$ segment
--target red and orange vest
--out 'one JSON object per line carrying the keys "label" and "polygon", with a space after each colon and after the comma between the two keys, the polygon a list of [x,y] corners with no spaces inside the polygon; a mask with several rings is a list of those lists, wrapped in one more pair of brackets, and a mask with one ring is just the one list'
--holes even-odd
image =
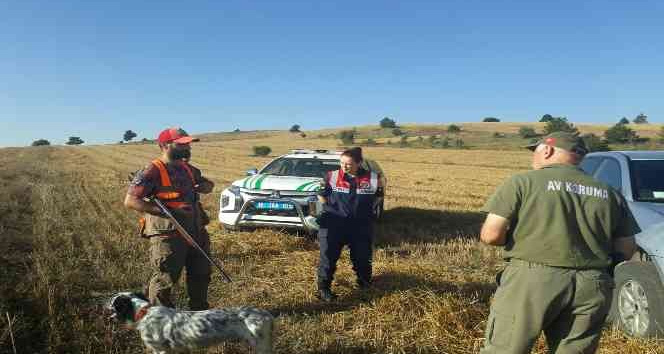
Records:
{"label": "red and orange vest", "polygon": [[[170,208],[178,208],[192,203],[184,200],[184,193],[178,190],[172,185],[171,180],[165,165],[161,160],[157,159],[151,162],[156,167],[157,167],[160,173],[160,178],[161,182],[157,189],[155,196]],[[179,163],[187,172],[192,182],[192,187],[196,184],[193,172],[187,163]]]}
{"label": "red and orange vest", "polygon": [[[188,206],[193,208],[197,207],[192,200],[186,200],[184,191],[178,189],[173,185],[165,164],[160,159],[156,159],[151,163],[159,170],[160,176],[160,182],[156,189],[155,197],[161,201],[168,207],[174,209]],[[170,219],[146,213],[139,221],[140,233],[144,237],[149,237],[159,235],[170,235],[177,232],[174,225]],[[192,188],[196,184],[194,175],[190,166],[183,162],[179,164],[187,171],[192,183]],[[177,220],[187,229],[193,231],[195,220]]]}

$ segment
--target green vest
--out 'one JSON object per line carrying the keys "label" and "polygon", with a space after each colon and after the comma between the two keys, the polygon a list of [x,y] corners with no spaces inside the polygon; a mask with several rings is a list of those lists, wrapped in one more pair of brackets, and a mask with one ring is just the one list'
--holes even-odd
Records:
{"label": "green vest", "polygon": [[504,249],[504,258],[514,258],[554,266],[581,269],[610,267],[611,262],[609,254],[613,252],[612,245],[613,238],[632,236],[640,231],[622,196],[606,184],[594,179],[575,166],[567,165],[552,165],[541,169],[514,175],[498,188],[481,210],[507,218],[510,224]]}

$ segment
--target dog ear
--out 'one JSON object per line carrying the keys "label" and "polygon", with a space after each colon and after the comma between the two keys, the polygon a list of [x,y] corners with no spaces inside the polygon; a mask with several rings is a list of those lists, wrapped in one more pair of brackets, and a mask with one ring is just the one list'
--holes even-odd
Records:
{"label": "dog ear", "polygon": [[116,317],[119,321],[124,323],[133,321],[135,312],[130,297],[122,295],[116,298],[111,305]]}
{"label": "dog ear", "polygon": [[142,300],[150,302],[149,301],[149,299],[141,292],[133,292],[132,295]]}

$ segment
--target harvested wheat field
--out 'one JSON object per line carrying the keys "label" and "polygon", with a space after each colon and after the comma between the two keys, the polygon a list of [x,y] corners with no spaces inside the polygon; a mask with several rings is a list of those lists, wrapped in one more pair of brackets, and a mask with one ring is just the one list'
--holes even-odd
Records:
{"label": "harvested wheat field", "polygon": [[[529,153],[520,151],[404,149],[383,147],[367,147],[364,154],[380,162],[389,179],[385,218],[378,226],[374,261],[375,289],[363,298],[354,291],[354,281],[347,250],[341,258],[334,287],[341,298],[333,304],[323,304],[314,297],[318,244],[292,232],[264,229],[247,232],[227,232],[215,220],[209,226],[214,253],[235,281],[224,285],[218,273],[213,274],[209,303],[216,307],[254,304],[279,315],[276,343],[276,353],[476,353],[480,348],[497,271],[501,266],[498,249],[479,244],[478,234],[482,216],[478,210],[495,187],[511,174],[529,169]],[[136,235],[137,214],[122,207],[128,175],[158,155],[158,146],[151,144],[2,149],[0,179],[0,312],[0,352],[41,353],[132,353],[143,352],[137,333],[125,330],[106,319],[99,306],[113,291],[140,290],[149,277],[147,243]],[[338,140],[292,135],[283,131],[210,137],[192,147],[192,162],[216,183],[215,192],[203,198],[207,211],[216,218],[220,190],[252,167],[260,167],[271,158],[249,156],[253,145],[269,145],[275,156],[300,147],[334,148]],[[617,331],[605,330],[598,353],[664,353],[663,341],[630,340]],[[226,344],[207,353],[247,353],[250,348],[244,344]],[[543,340],[539,341],[534,352],[546,353]],[[184,304],[184,289],[178,288],[179,304]]]}

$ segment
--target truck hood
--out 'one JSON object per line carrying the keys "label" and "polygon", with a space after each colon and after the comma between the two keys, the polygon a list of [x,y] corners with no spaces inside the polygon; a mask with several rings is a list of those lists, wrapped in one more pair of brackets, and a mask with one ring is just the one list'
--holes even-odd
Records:
{"label": "truck hood", "polygon": [[262,174],[258,174],[233,182],[233,185],[241,188],[259,190],[299,191],[305,192],[309,191],[311,192],[320,189],[320,182],[323,178],[307,177],[283,176],[277,176]]}

